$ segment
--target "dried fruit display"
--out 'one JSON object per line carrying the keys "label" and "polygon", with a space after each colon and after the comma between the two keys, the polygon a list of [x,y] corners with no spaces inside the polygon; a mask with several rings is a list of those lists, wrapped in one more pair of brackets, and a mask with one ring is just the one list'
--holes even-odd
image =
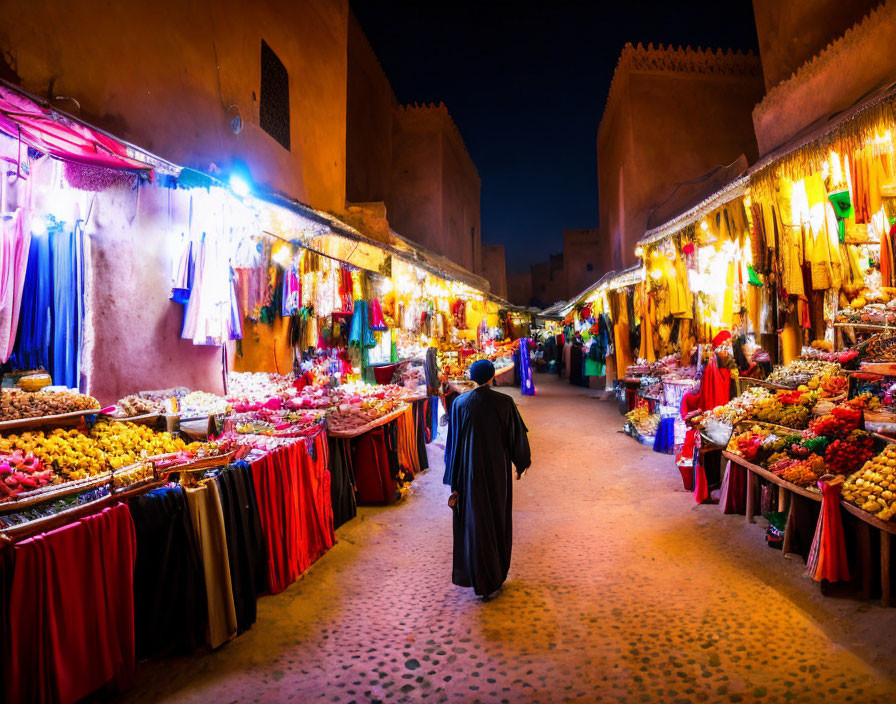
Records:
{"label": "dried fruit display", "polygon": [[65,391],[40,391],[32,392],[15,389],[5,390],[0,395],[0,421],[8,421],[42,417],[80,411],[100,409],[100,404],[95,398],[75,392]]}
{"label": "dried fruit display", "polygon": [[143,398],[138,395],[130,395],[118,401],[112,416],[118,418],[131,418],[139,416],[154,414],[159,414],[163,412],[163,404],[157,401]]}

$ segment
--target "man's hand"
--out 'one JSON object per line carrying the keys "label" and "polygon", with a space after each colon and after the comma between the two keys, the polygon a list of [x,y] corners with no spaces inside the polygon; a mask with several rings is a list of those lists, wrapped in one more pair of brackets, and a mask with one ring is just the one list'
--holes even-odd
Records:
{"label": "man's hand", "polygon": [[458,500],[458,492],[452,492],[448,499],[448,506],[453,509],[456,505]]}

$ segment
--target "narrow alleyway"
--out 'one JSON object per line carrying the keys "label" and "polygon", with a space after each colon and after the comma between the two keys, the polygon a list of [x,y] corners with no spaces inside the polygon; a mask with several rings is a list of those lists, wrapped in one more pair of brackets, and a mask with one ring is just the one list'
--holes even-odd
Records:
{"label": "narrow alleyway", "polygon": [[896,700],[896,683],[885,675],[896,662],[889,639],[896,626],[896,609],[821,597],[799,563],[765,547],[761,527],[745,525],[742,517],[722,515],[716,506],[697,506],[681,488],[671,457],[658,455],[618,432],[622,422],[615,404],[592,399],[592,393],[539,375],[537,398],[517,398],[529,429],[535,463],[524,480],[516,484],[514,558],[509,581],[498,600],[485,604],[450,583],[451,526],[437,445],[430,446],[435,467],[416,481],[411,495],[397,507],[363,509],[358,518],[338,531],[339,544],[284,594],[260,599],[258,622],[251,631],[211,654],[142,666],[128,701],[235,702],[534,702],[891,702]]}

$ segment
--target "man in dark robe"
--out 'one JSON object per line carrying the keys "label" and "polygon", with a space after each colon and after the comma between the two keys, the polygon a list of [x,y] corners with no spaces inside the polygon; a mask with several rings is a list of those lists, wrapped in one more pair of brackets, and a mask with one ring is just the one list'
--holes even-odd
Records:
{"label": "man in dark robe", "polygon": [[482,359],[470,367],[470,378],[478,384],[477,388],[458,397],[452,405],[446,447],[444,484],[450,484],[452,492],[449,503],[453,510],[453,533],[454,539],[452,581],[458,586],[472,587],[476,594],[487,600],[495,595],[506,579],[510,563],[512,542],[512,477],[514,464],[518,480],[530,465],[530,451],[526,427],[512,398],[490,388],[496,370],[491,362]]}

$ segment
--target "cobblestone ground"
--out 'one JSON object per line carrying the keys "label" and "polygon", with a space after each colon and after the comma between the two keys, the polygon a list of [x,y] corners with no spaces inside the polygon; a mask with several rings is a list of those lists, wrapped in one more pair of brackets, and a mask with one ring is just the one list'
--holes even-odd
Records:
{"label": "cobblestone ground", "polygon": [[539,376],[539,396],[518,400],[530,430],[534,463],[528,475],[516,485],[514,555],[510,578],[501,596],[488,604],[450,583],[451,527],[437,446],[430,446],[435,467],[416,481],[411,495],[398,506],[366,510],[338,532],[339,544],[284,594],[260,600],[258,622],[251,631],[213,653],[142,666],[128,700],[136,702],[424,702],[896,702],[895,654],[889,639],[896,629],[896,609],[822,597],[799,564],[764,546],[762,527],[745,525],[742,517],[722,516],[717,506],[697,506],[681,488],[671,457],[658,455],[618,432],[622,422],[615,404],[594,399],[591,392]]}

